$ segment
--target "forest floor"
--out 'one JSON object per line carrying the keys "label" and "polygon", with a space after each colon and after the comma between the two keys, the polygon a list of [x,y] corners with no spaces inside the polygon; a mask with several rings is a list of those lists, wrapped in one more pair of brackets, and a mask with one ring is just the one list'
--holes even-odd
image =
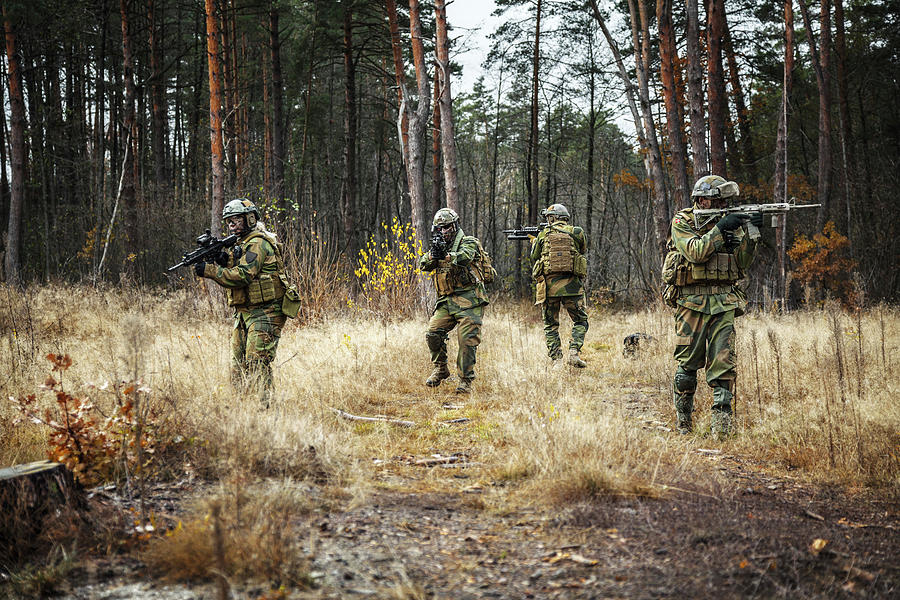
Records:
{"label": "forest floor", "polygon": [[[462,465],[411,466],[407,456],[373,465],[374,489],[361,505],[339,510],[319,511],[290,523],[290,534],[297,537],[308,562],[310,588],[300,591],[281,592],[239,583],[229,590],[235,598],[702,598],[888,598],[900,595],[900,508],[894,500],[882,498],[870,491],[811,484],[737,454],[728,453],[712,447],[694,449],[689,459],[718,474],[720,489],[670,489],[659,498],[613,496],[559,509],[523,506],[500,511],[485,509],[484,494],[502,493],[503,482],[480,483]],[[219,592],[214,583],[172,584],[154,580],[141,561],[139,551],[82,562],[70,573],[61,597],[68,599],[162,599],[215,598]],[[170,520],[177,520],[192,499],[207,494],[209,486],[194,479],[154,486],[145,497],[150,509]],[[460,485],[450,492],[419,491],[423,472],[441,468]],[[632,401],[633,417],[641,427],[675,437],[646,404]],[[107,488],[95,491],[92,502],[127,507],[128,502]],[[308,484],[309,495],[321,493],[315,484]]]}

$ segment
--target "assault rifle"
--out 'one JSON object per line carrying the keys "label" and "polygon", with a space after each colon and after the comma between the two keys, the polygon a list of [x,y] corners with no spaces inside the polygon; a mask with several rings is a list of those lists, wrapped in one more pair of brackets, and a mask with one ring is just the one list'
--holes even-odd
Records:
{"label": "assault rifle", "polygon": [[168,272],[174,271],[180,267],[193,265],[199,262],[212,262],[224,249],[229,248],[234,245],[238,238],[237,235],[233,234],[221,239],[212,236],[210,229],[206,229],[205,233],[196,238],[197,248],[184,253],[181,261],[177,264],[167,269]]}
{"label": "assault rifle", "polygon": [[543,222],[536,226],[526,226],[521,228],[501,230],[505,234],[508,240],[515,241],[527,240],[539,234],[544,229],[548,227],[548,223]]}
{"label": "assault rifle", "polygon": [[430,253],[433,260],[441,260],[447,255],[447,243],[438,228],[434,227],[432,230],[431,247]]}
{"label": "assault rifle", "polygon": [[723,208],[713,208],[705,209],[695,208],[693,211],[695,227],[699,228],[713,218],[720,218],[726,214],[733,213],[746,217],[747,232],[752,240],[759,239],[760,233],[758,228],[749,222],[750,215],[755,212],[764,215],[772,215],[772,227],[777,226],[778,219],[792,209],[819,207],[822,204],[796,204],[793,199],[789,202],[761,204],[752,204]]}

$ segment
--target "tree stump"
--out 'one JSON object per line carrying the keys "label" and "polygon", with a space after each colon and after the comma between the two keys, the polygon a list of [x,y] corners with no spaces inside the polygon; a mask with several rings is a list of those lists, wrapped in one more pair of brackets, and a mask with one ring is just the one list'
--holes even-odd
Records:
{"label": "tree stump", "polygon": [[62,464],[49,461],[39,461],[0,469],[0,559],[14,559],[33,545],[51,522],[57,522],[59,516],[71,513],[72,509],[84,508],[85,503],[81,488],[75,481],[71,472]]}

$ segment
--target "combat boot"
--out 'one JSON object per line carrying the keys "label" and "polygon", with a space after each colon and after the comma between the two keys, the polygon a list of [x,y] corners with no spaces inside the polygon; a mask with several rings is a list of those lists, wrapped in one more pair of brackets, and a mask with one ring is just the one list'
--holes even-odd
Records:
{"label": "combat boot", "polygon": [[723,441],[729,437],[732,431],[732,415],[728,412],[713,410],[711,416],[711,424],[710,426],[712,435],[719,441]]}
{"label": "combat boot", "polygon": [[456,394],[469,394],[471,390],[472,379],[460,379],[457,387],[455,391]]}
{"label": "combat boot", "polygon": [[426,380],[425,385],[429,387],[436,387],[440,385],[441,381],[450,377],[450,372],[446,363],[436,363],[432,372]]}
{"label": "combat boot", "polygon": [[567,364],[579,368],[583,368],[587,366],[584,360],[582,360],[579,354],[579,350],[575,348],[570,348],[569,353],[566,360]]}
{"label": "combat boot", "polygon": [[690,415],[685,415],[684,413],[676,412],[677,422],[677,428],[679,433],[683,435],[687,435],[692,433],[692,420]]}

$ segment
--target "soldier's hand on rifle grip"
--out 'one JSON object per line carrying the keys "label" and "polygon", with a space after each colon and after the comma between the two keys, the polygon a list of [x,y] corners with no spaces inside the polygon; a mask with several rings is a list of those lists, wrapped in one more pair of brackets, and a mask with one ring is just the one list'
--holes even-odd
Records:
{"label": "soldier's hand on rifle grip", "polygon": [[718,221],[716,226],[722,233],[733,231],[741,226],[746,219],[746,215],[735,213],[728,213]]}
{"label": "soldier's hand on rifle grip", "polygon": [[195,274],[199,277],[203,277],[205,272],[206,265],[207,263],[203,261],[200,261],[194,264],[194,268]]}
{"label": "soldier's hand on rifle grip", "polygon": [[224,268],[228,266],[229,254],[223,250],[215,257],[214,262],[220,266]]}
{"label": "soldier's hand on rifle grip", "polygon": [[760,228],[763,226],[763,214],[760,212],[755,212],[750,214],[750,218],[749,220],[750,224],[754,225],[755,227]]}

